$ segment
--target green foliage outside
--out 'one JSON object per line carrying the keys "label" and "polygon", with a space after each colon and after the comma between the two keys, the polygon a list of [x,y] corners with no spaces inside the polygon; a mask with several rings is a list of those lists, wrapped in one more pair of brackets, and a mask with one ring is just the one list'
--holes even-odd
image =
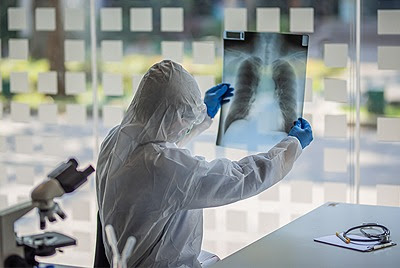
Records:
{"label": "green foliage outside", "polygon": [[[35,111],[40,104],[47,103],[58,103],[60,112],[64,112],[66,103],[76,103],[88,106],[89,112],[91,111],[93,100],[91,78],[91,67],[89,62],[83,63],[66,63],[66,69],[70,71],[82,71],[86,73],[87,81],[87,92],[73,96],[47,95],[37,92],[37,80],[39,72],[46,72],[50,70],[49,62],[45,59],[24,61],[3,59],[0,62],[0,71],[2,75],[3,85],[3,91],[0,95],[0,100],[7,106],[9,101],[16,101],[30,104],[31,109]],[[110,104],[121,105],[125,107],[129,104],[133,96],[132,87],[132,77],[136,74],[143,74],[156,62],[160,61],[162,57],[158,56],[131,55],[124,57],[123,62],[115,63],[98,63],[98,89],[97,96],[99,104],[99,108],[106,104]],[[326,68],[322,60],[308,59],[307,76],[313,77],[313,88],[314,94],[323,94],[323,78],[330,77],[340,76],[346,70],[341,68]],[[182,65],[191,73],[195,75],[215,75],[217,84],[222,81],[222,57],[217,57],[215,65],[203,65],[193,64],[191,57],[185,56]],[[124,96],[120,97],[105,96],[101,84],[101,76],[102,72],[119,73],[123,75]],[[11,94],[9,90],[9,78],[11,72],[25,71],[28,70],[30,92],[23,94]],[[400,106],[392,104],[384,106],[384,115],[389,116],[400,116]],[[360,111],[366,119],[371,115],[376,114],[375,110],[367,109],[367,106],[363,106]],[[346,105],[342,106],[344,111],[355,111],[352,107]]]}

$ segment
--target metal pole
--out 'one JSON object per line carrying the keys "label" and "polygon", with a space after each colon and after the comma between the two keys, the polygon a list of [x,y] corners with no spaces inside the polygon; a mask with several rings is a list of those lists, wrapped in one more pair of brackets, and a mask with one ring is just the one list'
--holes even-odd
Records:
{"label": "metal pole", "polygon": [[92,110],[93,116],[93,131],[94,141],[93,158],[94,162],[97,162],[98,150],[99,146],[98,127],[98,109],[97,86],[97,44],[96,29],[95,6],[95,0],[90,0],[90,23],[91,57],[92,80],[92,84],[93,112]]}
{"label": "metal pole", "polygon": [[355,174],[355,203],[359,205],[360,175],[360,100],[361,96],[360,87],[360,45],[361,33],[360,29],[361,23],[361,0],[356,0],[356,64],[355,77],[356,75],[355,83],[355,87],[356,93],[355,97],[356,107],[356,111],[355,134],[355,171],[354,176]]}

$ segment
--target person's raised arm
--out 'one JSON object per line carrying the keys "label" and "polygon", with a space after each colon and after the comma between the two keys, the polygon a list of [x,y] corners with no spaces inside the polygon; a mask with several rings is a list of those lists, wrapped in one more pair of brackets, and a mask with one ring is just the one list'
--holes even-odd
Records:
{"label": "person's raised arm", "polygon": [[301,124],[293,127],[296,128],[296,135],[290,135],[267,152],[245,157],[239,161],[233,161],[223,158],[217,159],[209,162],[199,157],[192,157],[188,151],[175,148],[170,148],[163,151],[163,156],[159,158],[155,164],[162,170],[167,183],[165,196],[168,196],[168,201],[173,200],[177,205],[177,210],[182,209],[196,209],[226,205],[241,200],[257,195],[283,179],[289,172],[302,151],[302,144],[306,145],[305,139],[310,143],[312,139],[311,127],[306,133],[305,128],[310,125],[305,121],[303,129]]}
{"label": "person's raised arm", "polygon": [[295,161],[299,156],[302,151],[299,141],[293,137],[287,137],[275,146],[267,153],[262,153],[245,157],[239,161],[233,161],[222,158],[209,162],[199,159],[193,171],[193,184],[182,204],[182,209],[192,209],[212,207],[225,205],[257,195],[275,184],[285,177],[292,168]]}

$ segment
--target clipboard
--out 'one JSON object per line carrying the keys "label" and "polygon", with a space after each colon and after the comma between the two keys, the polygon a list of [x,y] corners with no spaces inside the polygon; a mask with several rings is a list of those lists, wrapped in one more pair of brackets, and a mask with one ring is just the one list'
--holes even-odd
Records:
{"label": "clipboard", "polygon": [[[335,235],[329,235],[327,236],[320,237],[318,238],[314,238],[314,241],[330,245],[349,249],[361,252],[368,252],[376,250],[378,250],[373,247],[380,244],[375,241],[373,242],[369,242],[355,243],[357,242],[346,243],[339,238]],[[353,237],[356,238],[360,236],[356,235],[348,235],[351,239]],[[397,244],[396,243],[392,243],[392,245],[386,247],[394,246]],[[340,233],[341,236],[344,233]]]}

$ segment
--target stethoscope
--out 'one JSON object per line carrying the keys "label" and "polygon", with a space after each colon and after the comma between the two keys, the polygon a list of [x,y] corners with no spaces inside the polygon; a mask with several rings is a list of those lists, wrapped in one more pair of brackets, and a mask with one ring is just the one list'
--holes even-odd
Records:
{"label": "stethoscope", "polygon": [[[353,241],[356,242],[371,242],[388,243],[391,241],[390,238],[390,231],[386,226],[375,223],[364,223],[366,224],[356,226],[349,229],[345,232],[343,234],[344,239],[349,242]],[[353,231],[359,229],[362,234],[366,237],[365,239],[361,238],[359,238],[349,237],[348,234]],[[366,230],[369,229],[381,229],[381,233],[371,233]]]}

